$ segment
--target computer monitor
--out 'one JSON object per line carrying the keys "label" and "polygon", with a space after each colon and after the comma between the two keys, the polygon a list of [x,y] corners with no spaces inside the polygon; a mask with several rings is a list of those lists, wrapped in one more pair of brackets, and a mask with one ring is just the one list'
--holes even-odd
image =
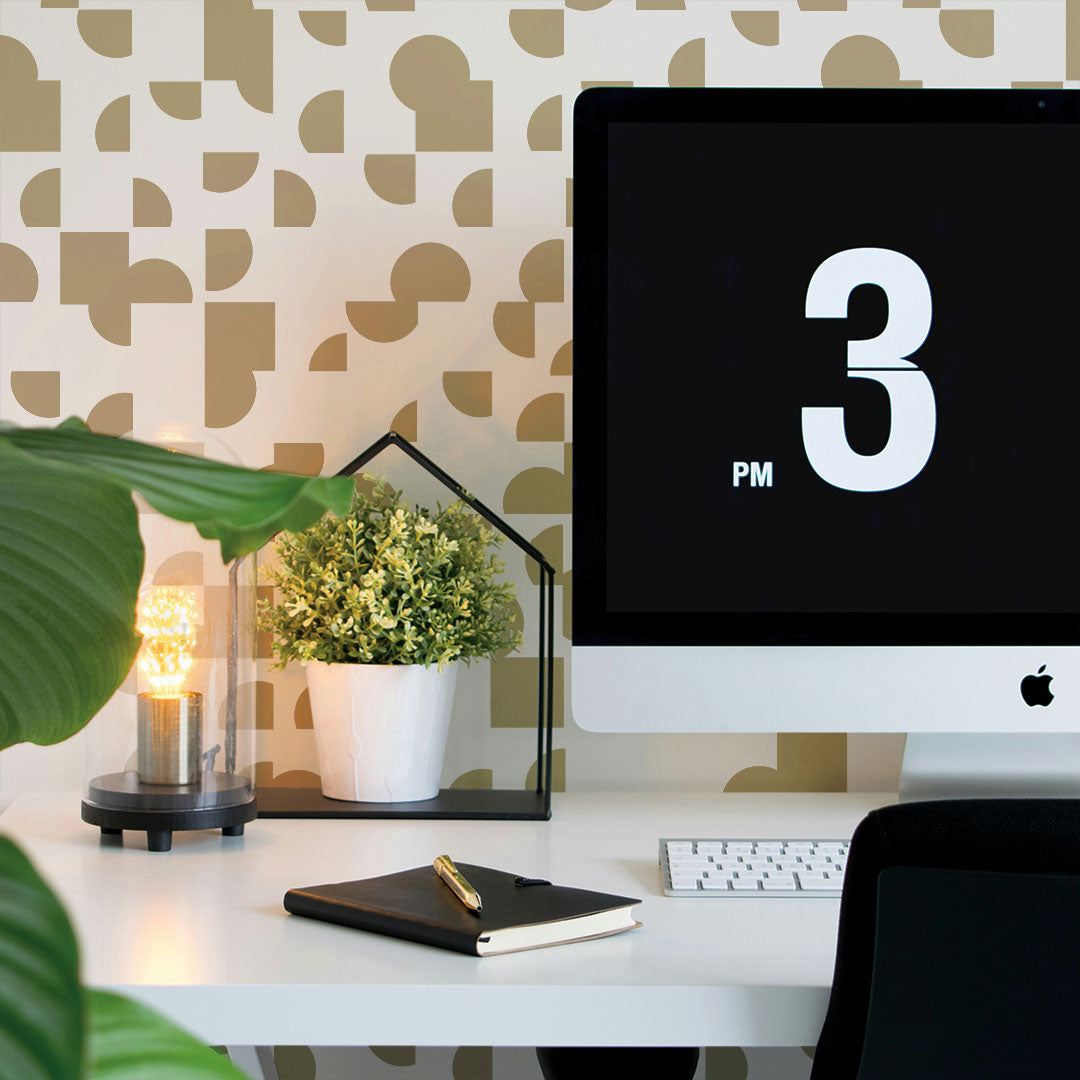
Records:
{"label": "computer monitor", "polygon": [[1080,99],[1070,90],[597,89],[578,96],[574,124],[574,468],[572,701],[574,721],[593,732],[805,731],[968,733],[959,753],[972,754],[972,733],[998,733],[1007,788],[1020,757],[1041,746],[1070,791],[1079,786],[1080,709]]}

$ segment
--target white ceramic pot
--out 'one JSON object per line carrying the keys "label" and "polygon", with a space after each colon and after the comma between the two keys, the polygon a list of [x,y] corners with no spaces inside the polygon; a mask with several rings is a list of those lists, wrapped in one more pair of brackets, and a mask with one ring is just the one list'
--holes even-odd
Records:
{"label": "white ceramic pot", "polygon": [[458,666],[450,663],[440,672],[436,666],[355,664],[310,661],[306,669],[323,794],[329,798],[368,802],[399,802],[432,799],[438,792]]}

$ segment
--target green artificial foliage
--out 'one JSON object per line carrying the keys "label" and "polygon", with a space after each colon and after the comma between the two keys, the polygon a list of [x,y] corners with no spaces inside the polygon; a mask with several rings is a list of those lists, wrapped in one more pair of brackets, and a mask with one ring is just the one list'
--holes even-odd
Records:
{"label": "green artificial foliage", "polygon": [[433,513],[420,507],[407,508],[387,482],[364,477],[369,492],[357,492],[350,511],[340,518],[328,515],[302,532],[284,534],[275,544],[279,564],[267,574],[279,591],[279,603],[262,602],[261,626],[274,634],[274,649],[282,668],[289,660],[336,663],[444,665],[456,661],[468,662],[520,646],[521,634],[513,625],[514,585],[497,580],[504,567],[491,549],[504,539],[458,501]]}

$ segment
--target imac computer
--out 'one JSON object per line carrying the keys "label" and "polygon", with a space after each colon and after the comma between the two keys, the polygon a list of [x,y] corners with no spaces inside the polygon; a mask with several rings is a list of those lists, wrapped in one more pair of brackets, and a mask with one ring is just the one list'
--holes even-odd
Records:
{"label": "imac computer", "polygon": [[602,89],[587,90],[576,100],[574,140],[574,473],[572,698],[574,721],[588,730],[617,732],[907,732],[903,787],[907,794],[1080,793],[1080,278],[1080,92],[1067,90]]}

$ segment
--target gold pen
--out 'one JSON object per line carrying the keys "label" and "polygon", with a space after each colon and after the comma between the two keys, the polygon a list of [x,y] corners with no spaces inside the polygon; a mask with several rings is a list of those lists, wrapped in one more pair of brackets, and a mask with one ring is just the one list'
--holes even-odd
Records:
{"label": "gold pen", "polygon": [[448,855],[440,855],[434,859],[433,865],[437,874],[442,880],[454,893],[466,907],[475,912],[480,912],[482,907],[480,895],[476,891],[463,876]]}

